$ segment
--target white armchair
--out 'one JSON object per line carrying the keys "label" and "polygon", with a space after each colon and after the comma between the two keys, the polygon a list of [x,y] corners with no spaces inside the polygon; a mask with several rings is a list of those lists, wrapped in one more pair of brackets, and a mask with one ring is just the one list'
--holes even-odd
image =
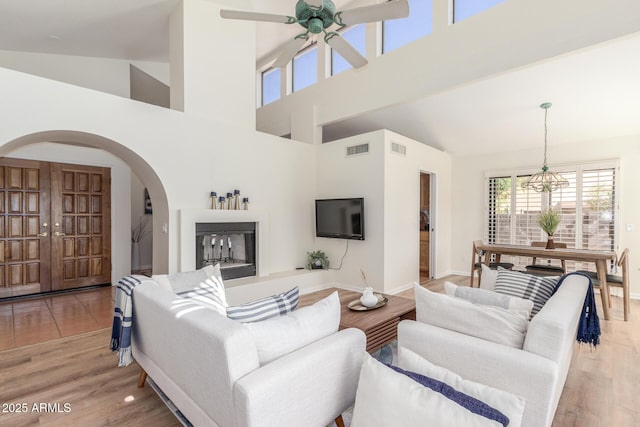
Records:
{"label": "white armchair", "polygon": [[176,305],[183,299],[175,294],[152,283],[145,283],[136,287],[133,295],[134,319],[132,339],[133,356],[138,363],[193,425],[231,427],[302,426],[323,427],[329,424],[354,402],[360,369],[365,351],[365,336],[360,330],[346,329],[327,336],[266,364],[260,365],[256,346],[249,330],[239,323],[208,309],[176,310]]}
{"label": "white armchair", "polygon": [[[567,375],[576,338],[577,327],[589,282],[584,276],[569,276],[536,316],[530,321],[522,350],[417,321],[405,320],[399,324],[398,337],[399,346],[410,350],[435,364],[451,370],[464,378],[515,394],[526,399],[522,425],[526,427],[547,427],[551,425]],[[420,321],[420,305],[417,303],[417,317]]]}

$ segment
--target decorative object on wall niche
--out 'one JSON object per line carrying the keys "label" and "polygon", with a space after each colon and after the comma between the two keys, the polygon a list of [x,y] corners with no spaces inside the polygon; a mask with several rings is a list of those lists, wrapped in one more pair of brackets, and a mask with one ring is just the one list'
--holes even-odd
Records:
{"label": "decorative object on wall niche", "polygon": [[144,191],[144,213],[147,214],[152,214],[152,206],[150,196],[147,188],[145,188]]}
{"label": "decorative object on wall niche", "polygon": [[327,269],[329,266],[329,260],[324,252],[320,250],[311,252],[307,252],[308,258],[307,269]]}
{"label": "decorative object on wall niche", "polygon": [[542,211],[539,215],[537,219],[539,225],[542,229],[548,236],[547,244],[545,249],[554,249],[555,247],[553,240],[553,236],[557,228],[561,221],[561,216],[559,211],[550,207],[548,210]]}
{"label": "decorative object on wall niche", "polygon": [[225,198],[224,196],[220,196],[218,200],[219,204],[219,209],[224,210],[226,207]]}
{"label": "decorative object on wall niche", "polygon": [[248,210],[249,206],[249,199],[250,198],[247,197],[243,198],[243,208],[244,210]]}
{"label": "decorative object on wall niche", "polygon": [[233,202],[233,195],[231,192],[227,192],[229,193],[226,193],[227,203],[227,209],[230,210],[234,209]]}
{"label": "decorative object on wall niche", "polygon": [[210,194],[210,197],[211,209],[217,209],[217,193],[212,191]]}
{"label": "decorative object on wall niche", "polygon": [[239,210],[240,208],[240,191],[236,189],[235,191],[234,189],[234,200],[233,207],[235,210]]}
{"label": "decorative object on wall niche", "polygon": [[544,159],[541,171],[529,177],[526,181],[522,183],[522,188],[525,189],[530,188],[537,192],[551,192],[560,188],[569,186],[568,180],[556,173],[549,171],[547,164],[547,117],[548,109],[551,108],[552,104],[547,102],[540,105],[540,108],[545,109],[544,130]]}

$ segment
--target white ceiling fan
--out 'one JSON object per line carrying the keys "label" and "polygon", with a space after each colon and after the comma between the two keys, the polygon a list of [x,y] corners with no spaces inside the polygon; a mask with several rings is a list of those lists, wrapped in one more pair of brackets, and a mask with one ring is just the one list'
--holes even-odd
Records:
{"label": "white ceiling fan", "polygon": [[220,10],[221,18],[292,24],[296,23],[302,26],[306,31],[298,35],[287,43],[273,65],[275,67],[285,67],[309,39],[309,34],[317,34],[324,33],[324,40],[355,68],[360,68],[367,64],[367,60],[350,44],[335,31],[328,31],[329,27],[335,24],[340,28],[349,25],[408,17],[409,13],[409,7],[408,0],[393,0],[384,3],[338,11],[331,0],[298,0],[295,9],[295,17],[282,15],[230,10]]}

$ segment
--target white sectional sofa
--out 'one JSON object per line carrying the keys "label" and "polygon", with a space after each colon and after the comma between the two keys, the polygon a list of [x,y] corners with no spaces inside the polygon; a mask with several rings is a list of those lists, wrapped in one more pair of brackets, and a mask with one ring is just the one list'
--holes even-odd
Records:
{"label": "white sectional sofa", "polygon": [[582,276],[570,275],[529,323],[522,350],[417,321],[405,320],[399,324],[398,337],[399,347],[407,348],[435,364],[448,369],[467,379],[494,387],[520,396],[526,399],[522,425],[526,427],[549,427],[552,423],[568,372],[576,339],[577,327],[588,287],[588,279]]}
{"label": "white sectional sofa", "polygon": [[329,424],[354,402],[360,369],[365,351],[365,336],[360,330],[346,329],[327,336],[261,366],[253,337],[243,325],[209,309],[189,310],[178,310],[182,298],[166,289],[150,281],[136,286],[133,296],[133,318],[132,345],[133,357],[194,426],[244,427],[251,426],[298,426],[323,427]]}

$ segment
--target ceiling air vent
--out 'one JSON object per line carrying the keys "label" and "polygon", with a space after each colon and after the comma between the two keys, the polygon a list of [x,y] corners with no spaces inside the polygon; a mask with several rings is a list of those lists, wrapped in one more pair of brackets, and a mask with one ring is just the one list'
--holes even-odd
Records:
{"label": "ceiling air vent", "polygon": [[391,151],[399,154],[403,156],[406,156],[406,146],[404,145],[393,142],[392,141],[391,147]]}
{"label": "ceiling air vent", "polygon": [[369,152],[369,143],[364,143],[366,144],[362,144],[353,146],[348,146],[347,148],[346,155],[349,156],[359,155],[366,154]]}

